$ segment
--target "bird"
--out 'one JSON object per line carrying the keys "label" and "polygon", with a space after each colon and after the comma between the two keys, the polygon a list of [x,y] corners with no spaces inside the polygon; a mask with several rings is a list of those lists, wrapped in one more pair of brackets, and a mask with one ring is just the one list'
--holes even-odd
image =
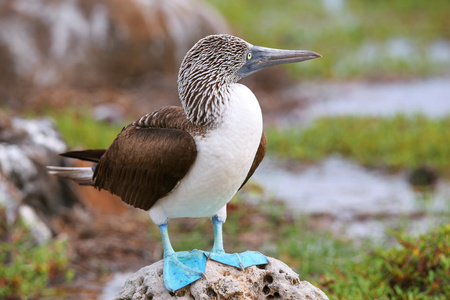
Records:
{"label": "bird", "polygon": [[[73,180],[82,185],[91,185],[100,190],[104,189],[120,197],[125,203],[147,211],[153,222],[159,226],[164,250],[164,260],[163,275],[165,287],[170,291],[175,291],[205,276],[206,261],[210,259],[242,269],[255,265],[268,264],[267,257],[256,251],[246,251],[242,253],[226,253],[223,245],[222,226],[227,216],[226,205],[251,177],[265,156],[267,140],[263,130],[262,112],[258,101],[252,91],[244,85],[238,83],[240,79],[271,66],[304,61],[321,57],[318,53],[306,50],[282,50],[253,45],[238,37],[227,34],[217,34],[203,37],[188,51],[181,64],[178,76],[178,90],[181,106],[166,106],[145,115],[125,127],[107,149],[94,149],[66,152],[62,156],[93,162],[92,167],[48,167],[50,173]],[[214,231],[214,240],[211,252],[196,250],[175,252],[170,242],[167,225],[170,219],[183,217],[204,217],[211,218]]]}

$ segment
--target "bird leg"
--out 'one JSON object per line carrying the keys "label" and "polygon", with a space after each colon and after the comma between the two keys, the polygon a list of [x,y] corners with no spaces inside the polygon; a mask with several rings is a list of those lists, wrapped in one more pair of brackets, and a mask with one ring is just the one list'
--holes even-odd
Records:
{"label": "bird leg", "polygon": [[164,253],[164,266],[163,271],[164,283],[167,289],[173,292],[201,278],[205,278],[204,272],[206,267],[206,259],[203,253],[199,250],[175,252],[170,242],[168,231],[167,223],[159,226],[163,243]]}
{"label": "bird leg", "polygon": [[214,242],[213,247],[210,253],[205,253],[208,257],[208,258],[222,263],[228,265],[243,269],[250,266],[256,265],[267,264],[268,262],[267,258],[262,254],[256,251],[246,251],[240,254],[236,253],[231,254],[225,253],[223,246],[222,226],[223,222],[218,219],[217,215],[212,218],[213,227],[214,231]]}
{"label": "bird leg", "polygon": [[223,222],[219,221],[217,216],[214,216],[212,219],[214,234],[214,242],[213,247],[211,252],[216,253],[225,253],[223,246],[222,226]]}

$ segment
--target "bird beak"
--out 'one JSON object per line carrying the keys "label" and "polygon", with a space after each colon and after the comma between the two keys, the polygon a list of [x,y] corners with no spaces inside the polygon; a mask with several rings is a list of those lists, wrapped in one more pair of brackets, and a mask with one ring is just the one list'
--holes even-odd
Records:
{"label": "bird beak", "polygon": [[268,48],[257,46],[253,46],[247,53],[246,61],[245,65],[240,68],[237,73],[242,78],[265,68],[276,65],[289,63],[300,62],[316,58],[323,57],[317,53],[312,51],[302,50],[284,50]]}

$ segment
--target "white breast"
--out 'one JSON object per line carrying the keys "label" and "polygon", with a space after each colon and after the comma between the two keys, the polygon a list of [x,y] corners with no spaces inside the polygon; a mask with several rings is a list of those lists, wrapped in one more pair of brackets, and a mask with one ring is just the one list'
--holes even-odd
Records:
{"label": "white breast", "polygon": [[148,213],[156,224],[164,224],[168,218],[187,217],[212,217],[229,202],[242,184],[246,177],[252,164],[261,139],[262,131],[262,116],[259,104],[253,93],[246,87],[240,84],[234,84],[231,88],[230,99],[221,125],[203,137],[198,136],[194,137],[197,147],[197,158],[190,170],[173,191],[167,196],[157,201]]}

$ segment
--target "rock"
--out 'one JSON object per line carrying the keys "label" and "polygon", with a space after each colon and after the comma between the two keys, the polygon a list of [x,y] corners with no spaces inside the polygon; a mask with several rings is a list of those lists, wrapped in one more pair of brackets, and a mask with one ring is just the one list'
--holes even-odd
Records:
{"label": "rock", "polygon": [[145,0],[58,0],[12,0],[1,2],[0,13],[4,17],[0,19],[0,96],[3,88],[16,87],[18,83],[40,86],[57,85],[64,83],[83,85],[111,83],[115,85],[146,76],[149,71],[167,74],[177,73],[179,65],[186,51],[201,38],[209,34],[230,32],[230,30],[224,18],[209,4],[200,0]]}
{"label": "rock", "polygon": [[44,242],[51,237],[59,233],[54,222],[56,217],[67,214],[73,207],[82,207],[83,203],[77,194],[68,183],[48,174],[46,165],[63,165],[63,159],[57,154],[66,150],[66,146],[51,120],[43,118],[37,119],[10,118],[9,116],[0,114],[0,206],[5,208],[8,223],[13,223],[17,216],[21,216],[28,225],[37,242]]}
{"label": "rock", "polygon": [[420,192],[421,191],[434,190],[438,181],[439,177],[438,171],[431,167],[427,166],[421,166],[416,168],[411,171],[408,177],[408,181],[415,190]]}
{"label": "rock", "polygon": [[130,276],[114,300],[151,299],[155,300],[162,299],[294,299],[298,300],[305,299],[311,300],[328,299],[323,292],[306,281],[301,281],[296,273],[289,267],[281,261],[269,257],[269,264],[265,266],[253,266],[242,271],[236,268],[209,260],[207,264],[205,273],[207,278],[198,280],[192,284],[173,293],[166,290],[163,281],[163,260],[159,261],[142,269]]}

